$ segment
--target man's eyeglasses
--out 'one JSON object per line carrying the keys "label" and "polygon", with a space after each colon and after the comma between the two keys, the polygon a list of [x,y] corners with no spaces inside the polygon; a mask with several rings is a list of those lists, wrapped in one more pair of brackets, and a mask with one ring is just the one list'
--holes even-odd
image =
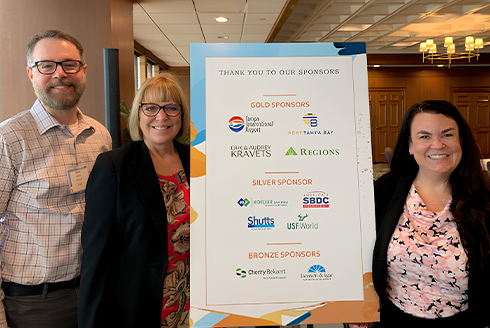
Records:
{"label": "man's eyeglasses", "polygon": [[33,68],[33,67],[37,66],[38,71],[42,74],[54,74],[57,69],[58,65],[62,67],[62,68],[66,74],[73,74],[79,72],[83,65],[81,61],[75,60],[68,60],[61,62],[52,61],[48,60],[44,60],[40,61],[37,61],[29,67]]}
{"label": "man's eyeglasses", "polygon": [[163,109],[163,110],[168,117],[174,117],[179,115],[183,107],[179,104],[169,104],[164,106],[160,106],[156,104],[152,103],[141,103],[140,106],[144,114],[149,117],[153,117],[157,116],[160,110]]}

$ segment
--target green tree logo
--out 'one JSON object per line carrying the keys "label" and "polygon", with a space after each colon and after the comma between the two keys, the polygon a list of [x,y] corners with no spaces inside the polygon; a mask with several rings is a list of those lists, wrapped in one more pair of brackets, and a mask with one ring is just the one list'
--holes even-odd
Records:
{"label": "green tree logo", "polygon": [[297,156],[297,154],[293,148],[291,146],[285,155],[288,156],[292,156],[290,155]]}

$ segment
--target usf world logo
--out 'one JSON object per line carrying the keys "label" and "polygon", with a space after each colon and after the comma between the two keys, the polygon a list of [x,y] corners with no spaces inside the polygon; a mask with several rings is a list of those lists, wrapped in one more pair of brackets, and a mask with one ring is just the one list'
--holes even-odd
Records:
{"label": "usf world logo", "polygon": [[236,271],[236,275],[242,278],[245,278],[246,276],[246,271],[241,269],[242,268],[237,268]]}

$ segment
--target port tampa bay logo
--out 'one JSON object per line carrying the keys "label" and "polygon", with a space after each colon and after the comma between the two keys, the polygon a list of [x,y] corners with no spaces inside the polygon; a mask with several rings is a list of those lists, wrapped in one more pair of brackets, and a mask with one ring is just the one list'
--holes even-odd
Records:
{"label": "port tampa bay logo", "polygon": [[303,116],[303,120],[307,126],[311,127],[312,128],[316,128],[318,125],[318,119],[316,115],[312,113],[308,113]]}

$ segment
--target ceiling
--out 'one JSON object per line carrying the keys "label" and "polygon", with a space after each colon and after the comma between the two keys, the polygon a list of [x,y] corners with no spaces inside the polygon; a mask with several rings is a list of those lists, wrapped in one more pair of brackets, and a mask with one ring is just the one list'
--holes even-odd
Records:
{"label": "ceiling", "polygon": [[[135,0],[133,6],[133,25],[134,39],[170,67],[185,67],[190,65],[190,43],[240,43],[291,42],[366,42],[367,54],[419,54],[419,42],[432,38],[438,47],[438,52],[445,52],[443,45],[445,36],[452,36],[456,45],[456,52],[463,52],[465,37],[469,35],[483,38],[485,47],[480,51],[490,53],[490,0],[477,1],[465,0]],[[230,20],[225,23],[217,23],[214,19],[218,16],[226,16]]]}

